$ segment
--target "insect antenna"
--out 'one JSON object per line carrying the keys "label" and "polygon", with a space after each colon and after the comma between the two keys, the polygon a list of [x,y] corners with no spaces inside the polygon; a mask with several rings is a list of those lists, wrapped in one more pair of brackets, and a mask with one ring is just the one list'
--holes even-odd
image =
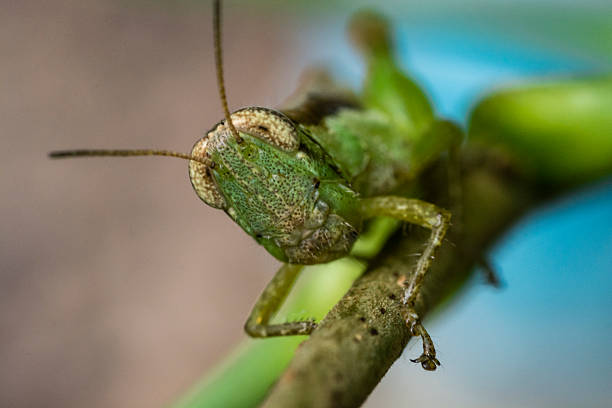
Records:
{"label": "insect antenna", "polygon": [[92,157],[113,156],[118,157],[141,156],[161,156],[172,157],[196,161],[206,165],[210,164],[204,158],[193,156],[189,154],[166,150],[136,149],[121,150],[115,149],[106,150],[96,149],[81,149],[77,150],[73,150],[53,151],[49,153],[49,157],[54,159],[59,158],[84,157]]}
{"label": "insect antenna", "polygon": [[[80,149],[76,150],[69,150],[53,151],[48,154],[50,158],[99,157],[108,156],[121,157],[144,156],[161,156],[172,157],[195,161],[206,165],[210,164],[205,159],[188,154],[167,150],[139,149]],[[220,16],[221,12],[219,0],[215,0],[213,10],[214,42],[217,79],[221,101],[224,110],[225,118],[231,132],[239,144],[242,140],[232,122],[228,108],[224,85],[221,46]]]}
{"label": "insect antenna", "polygon": [[228,106],[224,81],[221,38],[221,13],[220,0],[215,0],[213,8],[213,20],[214,42],[215,60],[217,79],[219,94],[224,112],[225,119],[231,133],[236,139],[237,143],[241,143],[242,140],[232,122]]}

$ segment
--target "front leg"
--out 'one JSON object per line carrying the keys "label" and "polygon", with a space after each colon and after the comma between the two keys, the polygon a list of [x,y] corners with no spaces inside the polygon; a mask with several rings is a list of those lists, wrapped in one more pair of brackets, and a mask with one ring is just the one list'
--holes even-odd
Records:
{"label": "front leg", "polygon": [[435,256],[435,252],[440,246],[450,223],[451,214],[447,211],[432,204],[420,200],[389,196],[361,199],[361,211],[365,219],[376,216],[389,216],[432,230],[424,250],[417,263],[413,274],[403,282],[405,289],[402,301],[405,306],[404,317],[412,335],[421,337],[423,344],[423,354],[412,362],[420,362],[424,369],[432,371],[440,364],[436,357],[435,347],[429,335],[421,323],[418,315],[414,309],[416,300],[424,278]]}
{"label": "front leg", "polygon": [[264,337],[298,335],[306,335],[311,333],[316,326],[315,322],[311,320],[306,321],[290,322],[279,324],[269,324],[270,320],[278,310],[286,298],[299,274],[303,268],[304,265],[284,264],[268,284],[257,301],[245,325],[245,330],[250,337]]}

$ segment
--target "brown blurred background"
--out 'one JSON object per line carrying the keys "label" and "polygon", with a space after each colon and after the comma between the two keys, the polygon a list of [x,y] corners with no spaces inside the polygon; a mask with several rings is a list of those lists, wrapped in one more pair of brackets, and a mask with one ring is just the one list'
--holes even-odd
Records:
{"label": "brown blurred background", "polygon": [[[51,150],[69,148],[167,148],[187,152],[198,138],[222,117],[214,75],[210,2],[185,8],[156,4],[69,0],[41,1],[3,1],[0,16],[0,121],[2,170],[0,176],[2,231],[0,238],[0,407],[156,407],[171,402],[243,338],[242,325],[251,305],[277,264],[221,212],[208,208],[194,194],[187,177],[187,162],[162,158],[50,160],[45,155]],[[294,65],[298,59],[290,17],[234,7],[226,9],[224,45],[229,99],[232,108],[248,105],[276,106],[292,91],[299,71]]]}

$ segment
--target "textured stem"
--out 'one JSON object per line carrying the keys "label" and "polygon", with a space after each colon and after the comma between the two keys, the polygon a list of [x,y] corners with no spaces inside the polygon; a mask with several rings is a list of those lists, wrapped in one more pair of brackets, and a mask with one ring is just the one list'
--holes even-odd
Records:
{"label": "textured stem", "polygon": [[[414,228],[411,234],[397,234],[394,242],[386,247],[384,252],[323,320],[307,341],[299,347],[289,367],[272,390],[263,405],[267,408],[280,407],[357,407],[364,401],[392,364],[401,354],[411,336],[400,314],[402,288],[398,283],[413,272],[416,260],[415,254],[423,249],[423,238]],[[417,312],[422,316],[449,297],[467,278],[486,250],[503,230],[536,201],[536,195],[523,180],[519,180],[500,165],[483,166],[482,157],[472,154],[466,156],[462,178],[463,188],[463,221],[460,232],[451,230],[448,238],[425,281],[423,291],[416,304]],[[439,180],[444,171],[433,170],[425,185],[429,191],[427,198],[436,203],[444,202],[448,194],[447,183]]]}

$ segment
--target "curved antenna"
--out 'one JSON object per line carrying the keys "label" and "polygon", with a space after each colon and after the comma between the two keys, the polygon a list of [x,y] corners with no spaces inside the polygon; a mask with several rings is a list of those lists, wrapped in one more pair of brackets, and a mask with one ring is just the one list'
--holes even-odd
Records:
{"label": "curved antenna", "polygon": [[110,150],[99,150],[83,149],[81,150],[74,150],[54,151],[49,153],[50,158],[86,157],[115,156],[123,157],[136,156],[163,156],[172,157],[195,161],[206,165],[210,164],[203,158],[197,157],[187,154],[166,150],[139,149],[121,150],[114,149]]}
{"label": "curved antenna", "polygon": [[[71,150],[53,151],[48,154],[50,158],[98,157],[107,156],[123,157],[142,156],[162,156],[179,158],[198,162],[208,166],[211,163],[203,158],[178,152],[166,150],[140,149],[111,149],[107,150],[89,149],[80,149],[78,150]],[[236,139],[237,143],[241,143],[243,140],[239,135],[231,120],[226,97],[224,84],[221,45],[220,14],[221,16],[220,4],[220,0],[215,0],[213,13],[214,41],[216,69],[219,92],[224,112],[226,121],[231,132]]]}
{"label": "curved antenna", "polygon": [[231,133],[235,138],[237,143],[241,143],[242,139],[238,133],[232,122],[228,106],[225,89],[223,71],[222,51],[221,42],[221,13],[220,0],[214,0],[213,19],[214,45],[216,70],[218,89],[226,121]]}

